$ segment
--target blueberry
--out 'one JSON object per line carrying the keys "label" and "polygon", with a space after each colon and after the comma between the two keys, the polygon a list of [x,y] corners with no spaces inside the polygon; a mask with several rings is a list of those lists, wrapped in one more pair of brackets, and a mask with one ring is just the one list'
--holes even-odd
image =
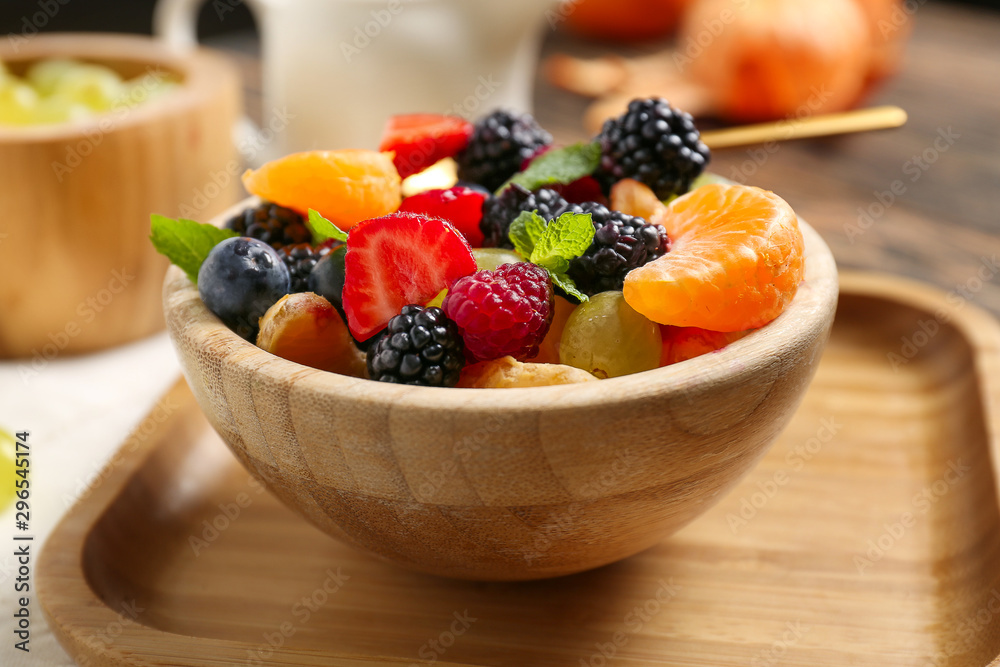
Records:
{"label": "blueberry", "polygon": [[342,293],[344,285],[346,245],[342,245],[332,252],[321,258],[313,268],[308,277],[307,285],[309,290],[325,298],[340,311],[342,311]]}
{"label": "blueberry", "polygon": [[243,338],[251,340],[256,336],[259,320],[272,305],[290,291],[290,275],[287,267],[274,249],[262,241],[247,237],[238,237],[225,240],[215,246],[203,263],[198,274],[199,293],[205,305],[230,328]]}

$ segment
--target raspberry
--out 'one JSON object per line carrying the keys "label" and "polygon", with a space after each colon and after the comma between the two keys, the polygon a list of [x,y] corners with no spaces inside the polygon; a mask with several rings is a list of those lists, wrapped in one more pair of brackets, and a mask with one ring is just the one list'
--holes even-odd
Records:
{"label": "raspberry", "polygon": [[463,342],[455,323],[447,318],[440,308],[409,305],[402,307],[400,314],[389,319],[386,331],[379,335],[367,352],[367,365],[370,378],[377,381],[430,386],[454,386],[458,381],[460,372],[464,364]]}
{"label": "raspberry", "polygon": [[508,235],[509,224],[523,211],[537,211],[539,215],[548,221],[557,217],[568,205],[565,199],[554,190],[544,188],[532,193],[519,185],[512,184],[498,196],[486,200],[483,204],[483,214],[480,223],[480,228],[484,235],[483,247],[497,247],[514,249]]}
{"label": "raspberry", "polygon": [[687,192],[692,182],[704,169],[710,158],[709,148],[703,143],[690,115],[673,108],[662,98],[632,100],[626,113],[619,117],[606,121],[598,138],[602,151],[601,161],[595,176],[606,192],[616,182],[624,178],[633,178],[649,186],[661,200]]}
{"label": "raspberry", "polygon": [[445,313],[456,322],[464,340],[467,354],[478,361],[489,360],[509,355],[519,360],[524,360],[538,355],[538,347],[548,331],[554,310],[554,293],[546,270],[533,264],[521,262],[503,265],[492,271],[482,270],[458,280],[451,287],[442,307]]}
{"label": "raspberry", "polygon": [[502,110],[497,110],[476,123],[467,147],[455,157],[459,166],[458,175],[461,180],[481,184],[491,192],[497,189],[519,170],[524,160],[532,156],[538,148],[552,143],[552,136],[539,126],[531,115]]}
{"label": "raspberry", "polygon": [[264,202],[255,207],[250,207],[228,220],[225,226],[243,236],[259,239],[277,249],[290,245],[310,242],[311,235],[302,216],[295,211],[269,202]]}
{"label": "raspberry", "polygon": [[669,240],[665,229],[660,225],[648,223],[642,218],[611,210],[600,204],[590,202],[568,206],[567,212],[591,214],[595,232],[593,243],[584,254],[570,261],[568,273],[582,292],[591,295],[606,291],[622,290],[625,277],[630,271],[663,255],[669,250]]}
{"label": "raspberry", "polygon": [[278,252],[288,269],[291,277],[291,293],[311,291],[308,285],[309,275],[320,259],[332,250],[332,244],[326,243],[316,248],[307,243],[297,243],[290,245],[283,246]]}

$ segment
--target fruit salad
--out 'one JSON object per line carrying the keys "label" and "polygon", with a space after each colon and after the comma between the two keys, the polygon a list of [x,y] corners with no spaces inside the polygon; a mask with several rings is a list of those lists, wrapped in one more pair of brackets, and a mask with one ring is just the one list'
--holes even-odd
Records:
{"label": "fruit salad", "polygon": [[175,77],[169,74],[152,70],[141,76],[126,81],[115,71],[105,66],[68,59],[47,59],[35,62],[26,69],[23,76],[12,74],[0,61],[0,125],[28,125],[57,123],[86,119],[101,113],[125,110],[167,93],[178,85]]}
{"label": "fruit salad", "polygon": [[622,116],[608,121],[594,140],[560,148],[530,115],[499,109],[473,123],[457,117],[421,114],[390,118],[379,150],[314,151],[290,155],[244,174],[243,183],[259,200],[228,220],[223,228],[153,215],[152,241],[197,284],[203,303],[231,330],[269,352],[308,366],[376,381],[442,387],[526,387],[592,381],[647,371],[721,349],[776,318],[794,296],[803,276],[803,241],[794,212],[780,197],[759,188],[722,183],[703,172],[710,156],[690,116],[658,98],[634,100]]}

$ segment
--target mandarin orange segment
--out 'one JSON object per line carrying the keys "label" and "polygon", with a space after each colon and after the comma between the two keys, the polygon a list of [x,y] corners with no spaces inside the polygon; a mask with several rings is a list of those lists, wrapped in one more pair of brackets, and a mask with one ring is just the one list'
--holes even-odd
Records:
{"label": "mandarin orange segment", "polygon": [[554,299],[553,317],[549,329],[539,347],[539,353],[533,358],[529,359],[530,362],[537,363],[560,364],[559,349],[561,337],[570,316],[577,306],[561,296],[556,295]]}
{"label": "mandarin orange segment", "polygon": [[310,292],[288,294],[272,306],[261,319],[257,345],[264,350],[281,357],[314,368],[356,377],[364,377],[366,370],[365,356],[354,344],[344,321],[329,301],[323,297]]}
{"label": "mandarin orange segment", "polygon": [[664,214],[666,207],[657,197],[653,190],[644,184],[634,179],[622,179],[612,186],[610,194],[611,209],[622,212],[628,215],[641,217],[648,221],[657,216]]}
{"label": "mandarin orange segment", "polygon": [[778,316],[794,296],[803,277],[803,239],[795,214],[787,203],[775,194],[755,187],[709,183],[673,201],[662,213],[650,221],[664,226],[672,242],[670,251],[661,257],[628,273],[623,290],[628,305],[659,324],[732,332],[760,327]]}
{"label": "mandarin orange segment", "polygon": [[391,154],[368,150],[313,151],[296,153],[265,164],[256,170],[248,170],[242,177],[245,188],[251,193],[264,199],[295,210],[306,216],[311,207],[342,229],[349,229],[361,221],[395,212],[401,204],[401,179],[393,163]]}

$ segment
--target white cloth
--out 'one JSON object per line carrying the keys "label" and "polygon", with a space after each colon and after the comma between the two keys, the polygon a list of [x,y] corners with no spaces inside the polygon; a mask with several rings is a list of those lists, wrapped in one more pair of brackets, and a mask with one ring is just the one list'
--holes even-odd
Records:
{"label": "white cloth", "polygon": [[[37,573],[38,556],[46,538],[66,511],[81,482],[95,475],[160,396],[179,377],[179,365],[165,333],[129,345],[90,355],[54,359],[33,375],[29,361],[0,361],[0,427],[11,433],[26,430],[30,432],[30,525],[33,578]],[[11,620],[17,597],[24,594],[14,592],[16,572],[14,553],[14,509],[12,505],[0,513],[0,617],[7,619],[0,634],[0,665],[7,667],[67,667],[74,664],[51,634],[42,615],[33,583],[31,592],[29,653],[15,649]]]}

